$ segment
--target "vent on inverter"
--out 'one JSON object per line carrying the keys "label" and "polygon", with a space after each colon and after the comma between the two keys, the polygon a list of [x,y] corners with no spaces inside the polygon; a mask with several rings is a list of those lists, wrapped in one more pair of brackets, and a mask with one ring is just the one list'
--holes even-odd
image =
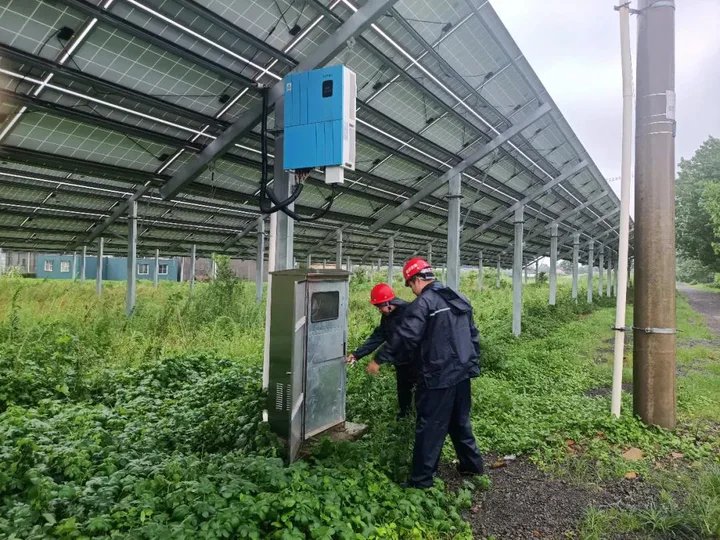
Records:
{"label": "vent on inverter", "polygon": [[276,391],[275,408],[278,412],[283,410],[284,394],[284,385],[281,383],[276,383]]}
{"label": "vent on inverter", "polygon": [[287,384],[285,399],[286,405],[285,411],[290,411],[292,406],[292,386],[289,384]]}

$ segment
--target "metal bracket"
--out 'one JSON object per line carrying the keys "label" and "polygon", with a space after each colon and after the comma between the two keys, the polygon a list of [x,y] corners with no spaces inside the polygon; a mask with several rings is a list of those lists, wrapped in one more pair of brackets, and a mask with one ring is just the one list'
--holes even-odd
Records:
{"label": "metal bracket", "polygon": [[646,334],[668,334],[672,335],[677,333],[677,330],[674,328],[657,328],[649,327],[645,328],[637,327],[633,327],[632,326],[633,330],[638,330],[643,332]]}
{"label": "metal bracket", "polygon": [[628,7],[629,13],[632,15],[636,15],[641,13],[641,10],[634,9],[629,7],[631,3],[633,2],[629,1],[618,5],[619,6],[614,6],[614,11],[618,11],[623,7]]}

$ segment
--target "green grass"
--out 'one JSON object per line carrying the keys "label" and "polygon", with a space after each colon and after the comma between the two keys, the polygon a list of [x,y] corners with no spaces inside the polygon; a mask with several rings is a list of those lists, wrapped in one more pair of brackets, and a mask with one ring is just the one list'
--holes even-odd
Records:
{"label": "green grass", "polygon": [[[254,302],[254,285],[225,279],[197,285],[191,297],[186,283],[139,284],[137,310],[129,320],[124,314],[124,284],[107,283],[101,300],[95,296],[94,284],[2,278],[0,282],[0,536],[33,538],[117,535],[136,538],[303,537],[468,538],[471,532],[459,513],[471,503],[469,491],[448,492],[440,481],[428,492],[402,491],[396,484],[408,474],[413,422],[395,422],[394,377],[386,367],[373,379],[359,366],[349,370],[347,418],[369,424],[369,434],[358,443],[319,444],[305,461],[286,468],[277,457],[278,447],[258,415],[265,399],[259,387],[264,329],[264,307]],[[587,482],[620,477],[631,468],[666,489],[668,499],[650,513],[590,512],[582,526],[588,538],[608,538],[612,532],[707,531],[718,525],[715,491],[718,433],[710,429],[719,422],[717,350],[705,345],[679,349],[678,364],[689,369],[678,386],[680,428],[674,433],[647,427],[633,417],[631,399],[625,394],[621,419],[609,418],[609,395],[592,397],[590,390],[609,386],[614,315],[613,300],[601,299],[592,306],[571,302],[568,281],[561,282],[557,306],[547,306],[547,285],[530,283],[524,290],[523,335],[517,339],[510,334],[511,292],[507,278],[496,290],[492,273],[487,271],[484,291],[476,291],[476,275],[463,276],[462,288],[471,300],[482,337],[483,375],[473,382],[473,426],[482,451],[528,455],[542,467]],[[378,313],[367,302],[373,282],[385,276],[357,274],[351,285],[349,348],[356,347],[378,321]],[[701,320],[680,297],[678,301],[679,343],[711,337]],[[672,451],[684,453],[679,478],[655,470]],[[647,458],[629,465],[620,455],[631,445],[643,449]],[[692,497],[676,497],[685,485],[696,485]],[[412,298],[396,277],[396,288],[405,299]],[[575,441],[580,451],[568,452],[567,439]],[[624,380],[631,382],[631,361],[629,357]],[[444,459],[454,458],[449,444]]]}

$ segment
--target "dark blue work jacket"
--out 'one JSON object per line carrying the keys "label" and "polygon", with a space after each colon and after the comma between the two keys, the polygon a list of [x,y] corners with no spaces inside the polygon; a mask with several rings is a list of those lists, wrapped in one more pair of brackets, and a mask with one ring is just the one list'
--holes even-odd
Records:
{"label": "dark blue work jacket", "polygon": [[[395,298],[389,302],[396,308],[387,315],[382,314],[380,323],[360,347],[352,353],[358,359],[370,354],[388,341],[390,336],[394,334],[402,319],[405,309],[411,304],[401,299]],[[377,363],[391,363],[397,365],[406,364],[410,362],[409,352],[405,350],[400,350],[396,356],[384,355],[379,354],[376,358]]]}
{"label": "dark blue work jacket", "polygon": [[406,307],[399,325],[393,333],[388,337],[386,345],[379,355],[382,359],[386,355],[391,358],[402,354],[401,351],[416,351],[416,357],[420,363],[420,385],[430,389],[448,388],[471,377],[478,376],[480,372],[479,361],[479,335],[473,320],[472,307],[466,298],[438,282],[433,282],[426,286],[418,297]]}

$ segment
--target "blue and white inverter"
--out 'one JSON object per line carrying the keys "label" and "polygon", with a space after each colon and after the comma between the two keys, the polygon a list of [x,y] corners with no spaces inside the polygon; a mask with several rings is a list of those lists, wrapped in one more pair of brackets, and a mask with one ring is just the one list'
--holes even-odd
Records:
{"label": "blue and white inverter", "polygon": [[336,65],[305,72],[288,74],[284,79],[284,169],[294,171],[325,167],[325,183],[343,183],[345,169],[354,170],[356,150],[356,74],[342,65]]}

